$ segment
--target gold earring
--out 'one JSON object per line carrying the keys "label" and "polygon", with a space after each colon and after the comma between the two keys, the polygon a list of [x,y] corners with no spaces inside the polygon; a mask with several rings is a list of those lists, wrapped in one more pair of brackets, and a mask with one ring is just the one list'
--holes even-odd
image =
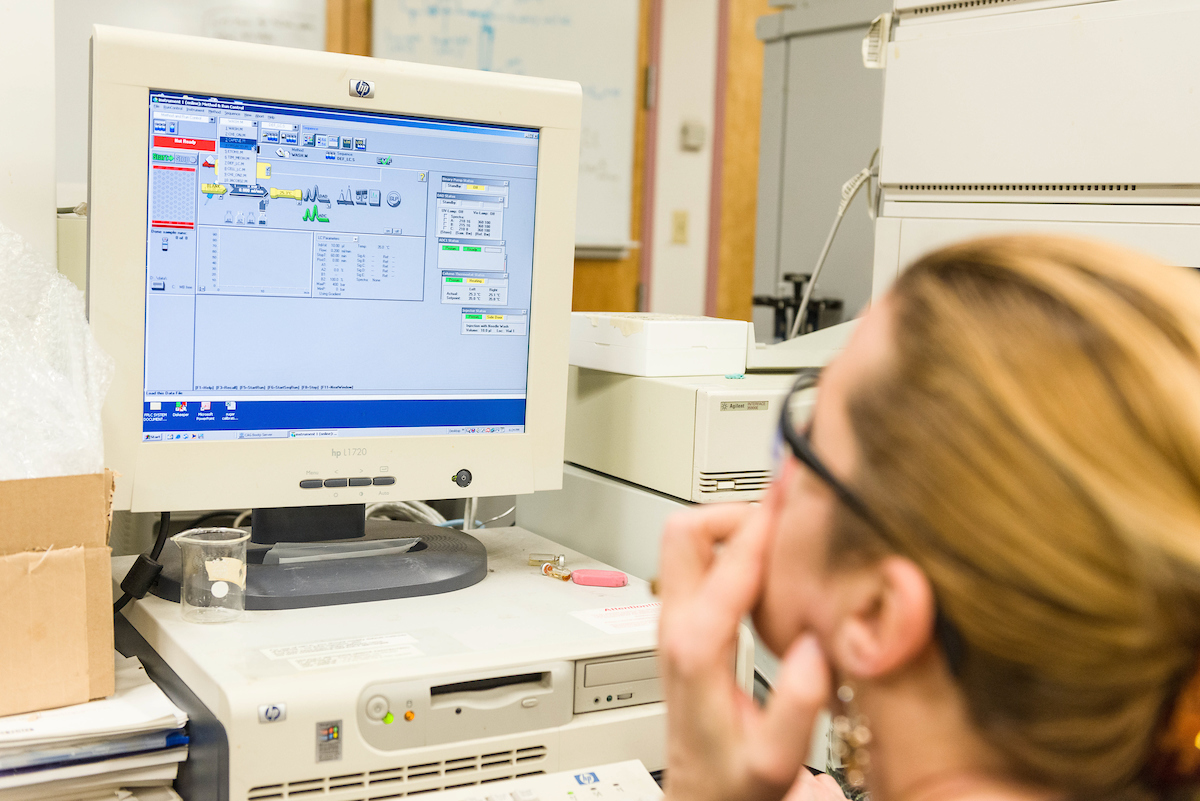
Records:
{"label": "gold earring", "polygon": [[842,763],[846,782],[855,789],[860,789],[865,785],[866,775],[870,762],[870,754],[866,746],[871,742],[872,736],[867,718],[856,711],[854,689],[848,684],[843,684],[837,688],[837,696],[844,706],[844,714],[836,715],[832,722],[832,728],[835,739],[833,750]]}

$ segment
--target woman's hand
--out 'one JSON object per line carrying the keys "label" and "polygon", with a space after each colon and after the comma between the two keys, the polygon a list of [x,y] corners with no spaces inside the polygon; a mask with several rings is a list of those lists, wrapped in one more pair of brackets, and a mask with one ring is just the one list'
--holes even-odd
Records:
{"label": "woman's hand", "polygon": [[820,646],[810,634],[796,641],[782,660],[772,696],[766,708],[760,710],[735,682],[734,665],[738,626],[759,598],[769,540],[782,500],[778,481],[760,506],[722,504],[672,517],[664,530],[661,566],[662,609],[659,651],[668,708],[667,798],[676,801],[780,801],[826,801],[828,788],[815,783],[803,765],[816,715],[828,699],[830,679]]}
{"label": "woman's hand", "polygon": [[827,774],[815,776],[805,770],[801,770],[796,782],[783,801],[846,801],[846,797],[837,781],[831,776]]}

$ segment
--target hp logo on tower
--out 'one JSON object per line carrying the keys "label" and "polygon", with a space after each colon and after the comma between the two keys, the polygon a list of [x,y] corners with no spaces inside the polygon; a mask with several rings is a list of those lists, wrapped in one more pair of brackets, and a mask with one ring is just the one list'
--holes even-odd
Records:
{"label": "hp logo on tower", "polygon": [[374,94],[374,82],[360,79],[350,79],[349,84],[349,95],[361,98],[373,98]]}

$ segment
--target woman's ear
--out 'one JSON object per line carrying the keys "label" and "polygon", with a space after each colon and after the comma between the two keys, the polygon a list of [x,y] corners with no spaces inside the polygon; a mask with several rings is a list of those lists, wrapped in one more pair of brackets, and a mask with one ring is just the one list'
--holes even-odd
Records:
{"label": "woman's ear", "polygon": [[935,613],[935,601],[929,580],[915,563],[905,557],[889,556],[870,566],[855,572],[848,578],[839,621],[832,640],[834,662],[850,675],[865,678],[877,677],[891,672],[915,659],[932,642]]}

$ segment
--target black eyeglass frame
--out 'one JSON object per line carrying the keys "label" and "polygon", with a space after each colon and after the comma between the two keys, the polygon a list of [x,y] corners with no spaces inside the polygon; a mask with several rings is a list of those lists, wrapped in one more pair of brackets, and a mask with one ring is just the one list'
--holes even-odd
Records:
{"label": "black eyeglass frame", "polygon": [[[821,372],[819,368],[809,368],[800,371],[795,382],[783,401],[780,416],[780,435],[795,458],[807,467],[837,496],[838,500],[877,532],[889,545],[896,546],[896,538],[860,497],[836,476],[815,453],[810,438],[811,425],[802,430],[796,426],[791,413],[792,400],[797,393],[814,388],[817,384]],[[944,613],[935,596],[935,611],[934,632],[940,643],[952,674],[956,676],[961,675],[965,656],[965,641],[955,625]]]}
{"label": "black eyeglass frame", "polygon": [[890,541],[885,528],[858,495],[835,476],[813,450],[809,435],[809,428],[802,430],[796,426],[791,414],[791,401],[796,394],[815,387],[820,375],[820,369],[807,369],[801,371],[783,402],[780,418],[780,434],[794,456],[822,480],[835,494],[841,502]]}

